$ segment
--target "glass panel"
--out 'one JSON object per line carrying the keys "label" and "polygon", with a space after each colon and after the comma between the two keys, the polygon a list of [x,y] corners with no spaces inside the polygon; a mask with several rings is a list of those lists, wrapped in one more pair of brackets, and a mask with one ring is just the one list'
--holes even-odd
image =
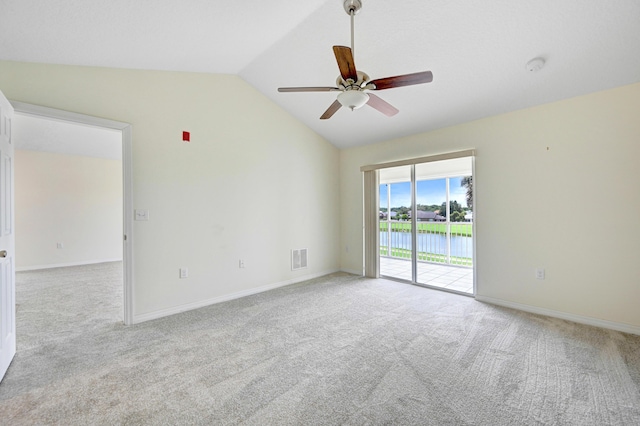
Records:
{"label": "glass panel", "polygon": [[473,263],[472,220],[473,216],[472,206],[473,204],[472,194],[472,176],[459,176],[450,178],[450,234],[451,256],[450,263],[453,265],[465,266],[472,267]]}
{"label": "glass panel", "polygon": [[[472,215],[471,166],[471,158],[416,165],[416,200],[418,212],[417,233],[417,273],[416,282],[442,288],[471,293],[473,292],[473,272],[471,268],[473,263]],[[466,200],[468,188],[470,197]]]}
{"label": "glass panel", "polygon": [[381,275],[408,280],[412,280],[411,253],[412,240],[411,219],[412,204],[411,199],[411,165],[380,170],[380,257],[380,271]]}
{"label": "glass panel", "polygon": [[447,259],[447,248],[446,221],[447,212],[446,207],[447,196],[446,179],[437,179],[435,180],[421,180],[417,181],[417,189],[416,193],[417,203],[417,240],[418,260],[441,263],[446,263]]}
{"label": "glass panel", "polygon": [[[471,158],[459,158],[415,165],[416,227],[412,230],[412,200],[411,165],[379,170],[380,275],[462,292],[473,293],[473,247],[472,224],[473,214]],[[415,238],[415,256],[411,245]],[[415,276],[411,265],[415,261]]]}

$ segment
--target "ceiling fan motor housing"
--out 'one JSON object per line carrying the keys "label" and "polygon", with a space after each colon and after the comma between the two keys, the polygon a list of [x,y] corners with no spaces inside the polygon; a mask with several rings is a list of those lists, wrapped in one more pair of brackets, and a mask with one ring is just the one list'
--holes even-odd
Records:
{"label": "ceiling fan motor housing", "polygon": [[344,90],[361,90],[367,88],[364,84],[370,80],[369,75],[361,71],[357,71],[358,80],[356,81],[348,80],[344,80],[340,74],[336,80],[336,85]]}

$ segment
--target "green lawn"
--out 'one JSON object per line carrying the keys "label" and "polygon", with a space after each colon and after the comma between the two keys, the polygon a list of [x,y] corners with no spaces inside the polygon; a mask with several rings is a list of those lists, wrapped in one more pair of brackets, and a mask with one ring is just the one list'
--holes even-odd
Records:
{"label": "green lawn", "polygon": [[[419,233],[423,233],[446,234],[446,224],[437,222],[419,222],[417,232]],[[461,236],[472,236],[472,225],[469,223],[460,224],[452,223],[450,226],[452,235]],[[391,232],[404,232],[411,233],[411,222],[391,222]],[[380,231],[386,232],[388,229],[388,222],[380,222]]]}

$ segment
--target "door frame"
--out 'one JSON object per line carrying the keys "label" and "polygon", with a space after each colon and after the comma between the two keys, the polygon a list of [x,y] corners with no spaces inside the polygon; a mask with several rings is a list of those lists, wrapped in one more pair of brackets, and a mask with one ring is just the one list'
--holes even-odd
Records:
{"label": "door frame", "polygon": [[[477,273],[477,235],[476,231],[477,221],[477,200],[476,191],[477,185],[475,161],[476,152],[473,148],[468,150],[458,151],[375,164],[366,165],[360,167],[363,177],[363,273],[365,277],[374,278],[380,278],[379,251],[379,173],[381,169],[403,166],[413,166],[422,163],[436,162],[464,157],[470,157],[472,174],[474,181],[472,189],[474,202],[472,228],[473,237],[472,241],[473,261],[473,295],[468,296],[476,297],[478,288]],[[412,229],[415,229],[416,211],[417,207],[415,201],[415,171],[412,167]],[[414,246],[412,252],[412,276],[416,276],[415,263],[413,257],[417,254]],[[414,245],[416,238],[412,238],[412,245]]]}
{"label": "door frame", "polygon": [[132,154],[132,124],[42,106],[10,100],[15,114],[36,117],[116,130],[121,131],[122,143],[123,202],[123,321],[125,325],[132,325],[134,316],[133,303],[134,292],[133,277],[134,268],[133,263],[133,195]]}

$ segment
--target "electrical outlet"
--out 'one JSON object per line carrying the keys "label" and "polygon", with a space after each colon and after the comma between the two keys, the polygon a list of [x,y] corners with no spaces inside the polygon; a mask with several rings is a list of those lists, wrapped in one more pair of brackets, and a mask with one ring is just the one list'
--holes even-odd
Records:
{"label": "electrical outlet", "polygon": [[239,268],[245,268],[245,261],[241,259],[239,261]]}
{"label": "electrical outlet", "polygon": [[64,244],[60,242],[58,242],[56,246],[57,246],[57,249],[62,249],[64,248]]}
{"label": "electrical outlet", "polygon": [[184,278],[188,278],[188,268],[184,267],[179,269],[179,276],[181,279]]}
{"label": "electrical outlet", "polygon": [[149,219],[149,210],[145,209],[135,209],[134,220],[139,221],[148,221]]}
{"label": "electrical outlet", "polygon": [[545,269],[543,268],[537,268],[535,272],[536,278],[536,279],[540,280],[544,280],[545,278]]}

